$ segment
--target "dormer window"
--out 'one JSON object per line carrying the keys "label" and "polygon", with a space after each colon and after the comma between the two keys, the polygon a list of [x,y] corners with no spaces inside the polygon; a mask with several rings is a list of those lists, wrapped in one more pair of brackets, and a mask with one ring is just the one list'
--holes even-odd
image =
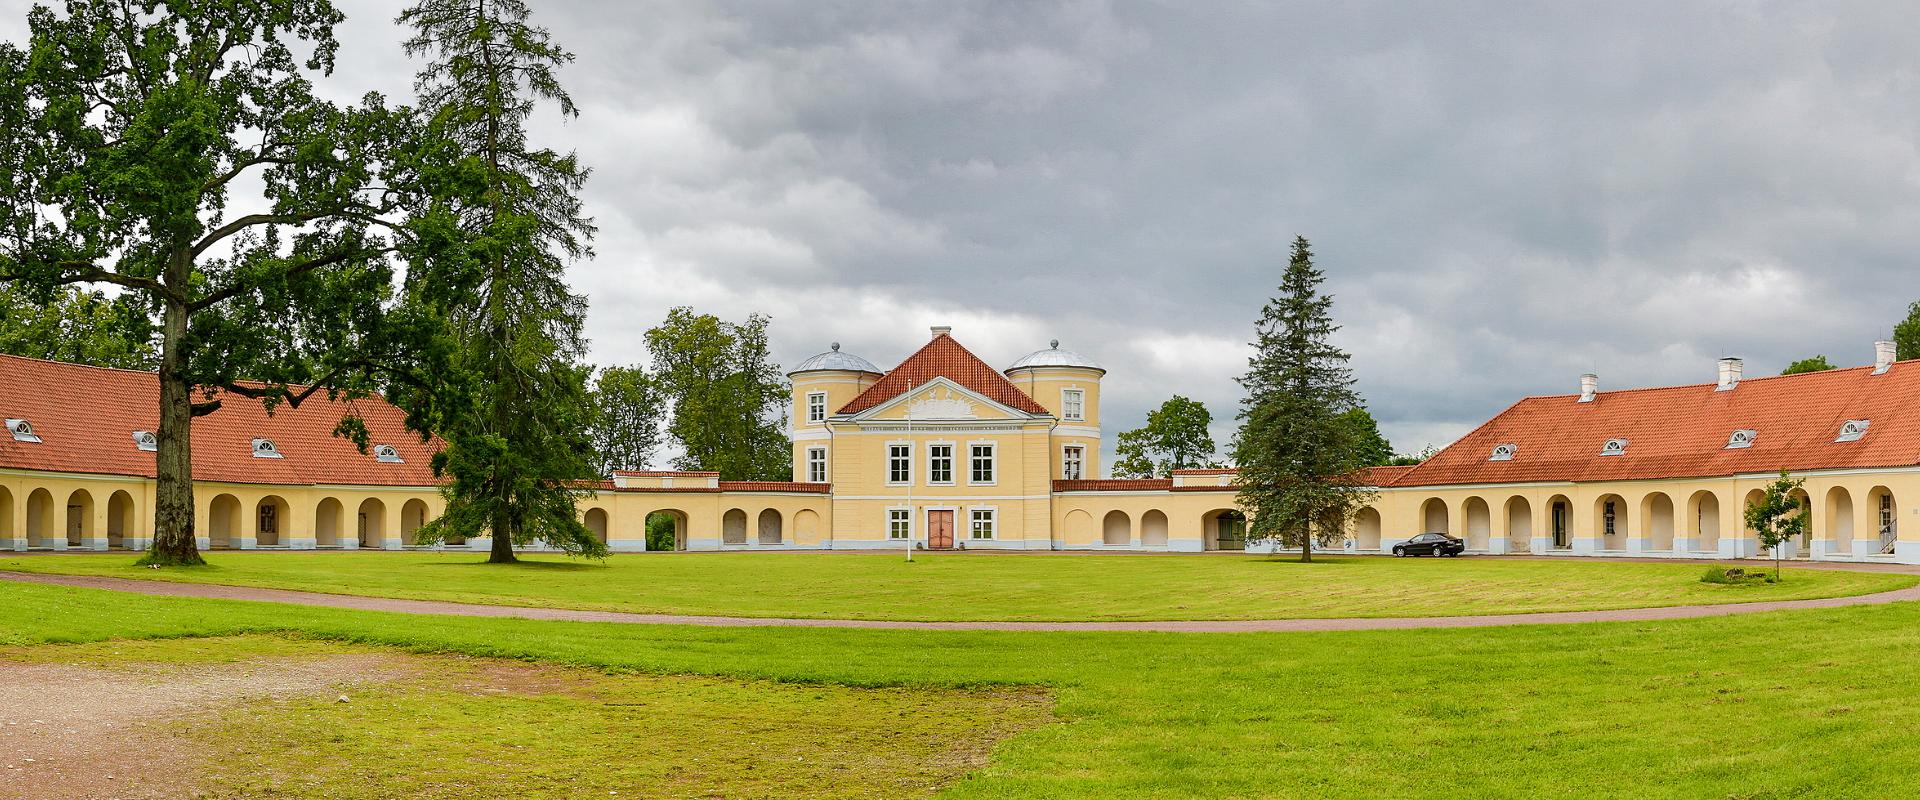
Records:
{"label": "dormer window", "polygon": [[374,447],[374,454],[377,461],[384,463],[404,463],[396,447],[389,444],[381,444]]}
{"label": "dormer window", "polygon": [[132,431],[132,438],[138,450],[148,452],[157,451],[157,438],[153,432],[142,430]]}
{"label": "dormer window", "polygon": [[14,440],[23,442],[40,443],[41,439],[35,432],[30,422],[24,419],[6,419],[5,423]]}
{"label": "dormer window", "polygon": [[1742,449],[1751,447],[1757,437],[1757,429],[1739,429],[1731,433],[1723,449]]}
{"label": "dormer window", "polygon": [[1517,445],[1513,443],[1504,443],[1494,447],[1488,461],[1511,461],[1514,457],[1517,451]]}
{"label": "dormer window", "polygon": [[1840,443],[1858,441],[1863,438],[1870,424],[1870,420],[1848,420],[1842,424],[1838,437],[1833,441]]}
{"label": "dormer window", "polygon": [[1620,456],[1625,454],[1628,444],[1628,440],[1624,438],[1614,438],[1606,441],[1599,455],[1602,456]]}
{"label": "dormer window", "polygon": [[252,443],[252,453],[254,458],[266,458],[279,459],[284,457],[271,440],[264,438],[253,438]]}

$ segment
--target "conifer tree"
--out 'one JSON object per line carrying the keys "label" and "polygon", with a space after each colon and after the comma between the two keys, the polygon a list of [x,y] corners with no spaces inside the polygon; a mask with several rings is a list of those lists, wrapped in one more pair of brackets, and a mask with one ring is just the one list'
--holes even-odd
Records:
{"label": "conifer tree", "polygon": [[1320,294],[1323,275],[1314,265],[1308,240],[1297,237],[1277,295],[1264,306],[1247,374],[1239,380],[1246,392],[1239,417],[1241,425],[1233,444],[1240,488],[1238,502],[1250,517],[1248,539],[1301,547],[1302,559],[1310,562],[1315,541],[1325,544],[1342,538],[1353,515],[1373,498],[1358,471],[1364,465],[1363,446],[1342,415],[1361,405],[1348,364],[1349,356],[1329,342],[1337,327],[1331,317],[1332,297]]}
{"label": "conifer tree", "polygon": [[447,444],[434,466],[448,477],[446,514],[420,531],[425,540],[492,534],[491,563],[515,562],[514,547],[538,540],[572,553],[603,556],[606,547],[579,521],[575,506],[586,482],[597,477],[581,328],[586,304],[564,281],[567,262],[587,256],[593,228],[577,196],[588,173],[575,158],[530,144],[525,126],[538,103],[553,103],[567,117],[578,113],[553,71],[573,58],[530,22],[523,0],[422,0],[398,17],[416,33],[404,45],[409,55],[429,58],[416,83],[431,143],[419,166],[424,194],[435,199],[410,221],[417,243],[409,299],[445,321],[444,358],[421,388],[401,393],[402,403],[424,418]]}

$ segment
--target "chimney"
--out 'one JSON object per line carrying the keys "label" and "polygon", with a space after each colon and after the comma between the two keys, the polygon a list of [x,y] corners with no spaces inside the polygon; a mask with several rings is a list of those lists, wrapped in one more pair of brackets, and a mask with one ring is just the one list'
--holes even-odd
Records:
{"label": "chimney", "polygon": [[951,326],[931,326],[931,331],[932,337],[937,338],[941,336],[950,335],[952,330]]}
{"label": "chimney", "polygon": [[1872,374],[1877,375],[1887,372],[1897,357],[1897,349],[1895,341],[1875,341],[1875,359]]}
{"label": "chimney", "polygon": [[1597,389],[1598,376],[1592,373],[1588,373],[1581,376],[1580,380],[1581,392],[1578,402],[1584,403],[1593,402]]}
{"label": "chimney", "polygon": [[1734,389],[1740,381],[1743,375],[1743,360],[1738,357],[1722,357],[1718,363],[1718,383],[1716,391],[1726,391]]}

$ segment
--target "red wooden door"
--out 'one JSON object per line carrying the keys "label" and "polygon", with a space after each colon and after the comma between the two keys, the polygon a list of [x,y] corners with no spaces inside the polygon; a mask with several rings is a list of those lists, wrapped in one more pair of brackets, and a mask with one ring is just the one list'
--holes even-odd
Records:
{"label": "red wooden door", "polygon": [[954,545],[953,531],[954,519],[954,510],[931,510],[927,512],[928,518],[928,533],[927,548],[932,549],[951,549]]}

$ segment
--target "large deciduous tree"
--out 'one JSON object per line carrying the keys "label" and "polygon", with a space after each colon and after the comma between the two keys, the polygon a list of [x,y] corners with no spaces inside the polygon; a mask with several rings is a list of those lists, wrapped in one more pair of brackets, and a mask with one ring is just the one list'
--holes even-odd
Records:
{"label": "large deciduous tree", "polygon": [[1799,359],[1791,363],[1783,370],[1782,375],[1791,375],[1836,369],[1834,365],[1823,355],[1816,355],[1811,357]]}
{"label": "large deciduous tree", "polygon": [[1209,429],[1212,422],[1211,412],[1200,402],[1176,394],[1150,413],[1143,427],[1122,432],[1117,436],[1116,453],[1118,459],[1113,469],[1115,477],[1130,478],[1164,477],[1174,470],[1212,466],[1216,448]]}
{"label": "large deciduous tree", "polygon": [[152,370],[158,355],[152,341],[152,323],[134,294],[111,298],[102,293],[71,286],[38,288],[0,283],[0,353],[121,369]]}
{"label": "large deciduous tree", "polygon": [[680,469],[718,471],[725,480],[788,480],[791,475],[791,447],[784,434],[788,386],[768,352],[766,316],[751,315],[745,324],[735,324],[682,307],[672,309],[661,325],[649,330],[645,336],[653,359],[654,375],[672,406],[668,430],[684,450],[675,465]]}
{"label": "large deciduous tree", "polygon": [[569,117],[578,113],[554,72],[573,57],[554,43],[546,30],[529,24],[527,6],[520,0],[423,0],[402,12],[398,21],[414,29],[405,51],[428,60],[416,82],[429,145],[420,162],[421,187],[433,200],[409,221],[419,245],[413,252],[409,299],[443,321],[445,362],[432,362],[432,376],[400,397],[447,443],[434,464],[445,476],[446,513],[421,530],[426,540],[491,534],[490,563],[515,562],[514,547],[539,540],[571,553],[602,556],[606,546],[579,520],[576,501],[597,472],[590,433],[591,411],[581,329],[586,303],[564,281],[567,262],[587,256],[593,230],[577,196],[588,173],[573,155],[537,147],[528,140],[527,123],[538,104],[549,103]]}
{"label": "large deciduous tree", "polygon": [[1393,464],[1396,458],[1390,443],[1379,430],[1377,421],[1365,407],[1357,406],[1348,410],[1341,415],[1341,423],[1349,427],[1357,457],[1363,466],[1379,466]]}
{"label": "large deciduous tree", "polygon": [[592,396],[594,410],[593,435],[599,466],[604,474],[619,470],[645,470],[661,440],[660,418],[665,405],[658,383],[640,367],[612,367],[602,370],[595,380]]}
{"label": "large deciduous tree", "polygon": [[[38,6],[28,15],[29,43],[0,45],[0,278],[46,298],[58,286],[111,284],[154,317],[159,393],[153,544],[143,561],[162,565],[202,563],[195,544],[190,423],[236,395],[293,406],[316,392],[359,394],[372,388],[371,356],[388,350],[379,337],[392,282],[383,217],[397,208],[388,156],[405,123],[374,94],[349,107],[316,98],[310,76],[330,74],[337,48],[332,30],[342,17],[329,2],[68,0],[63,14]],[[364,429],[348,419],[341,426],[365,444]]]}
{"label": "large deciduous tree", "polygon": [[1914,301],[1909,306],[1907,316],[1893,327],[1893,340],[1896,346],[1896,359],[1903,360],[1920,358],[1920,301]]}
{"label": "large deciduous tree", "polygon": [[1332,298],[1319,292],[1324,275],[1314,266],[1308,241],[1297,237],[1277,295],[1264,306],[1248,371],[1239,381],[1245,390],[1233,451],[1239,471],[1239,504],[1251,515],[1248,539],[1301,547],[1302,560],[1310,560],[1315,542],[1330,543],[1343,537],[1349,521],[1374,496],[1359,473],[1364,459],[1353,428],[1342,416],[1360,405],[1346,354],[1329,341],[1338,328],[1331,317]]}

